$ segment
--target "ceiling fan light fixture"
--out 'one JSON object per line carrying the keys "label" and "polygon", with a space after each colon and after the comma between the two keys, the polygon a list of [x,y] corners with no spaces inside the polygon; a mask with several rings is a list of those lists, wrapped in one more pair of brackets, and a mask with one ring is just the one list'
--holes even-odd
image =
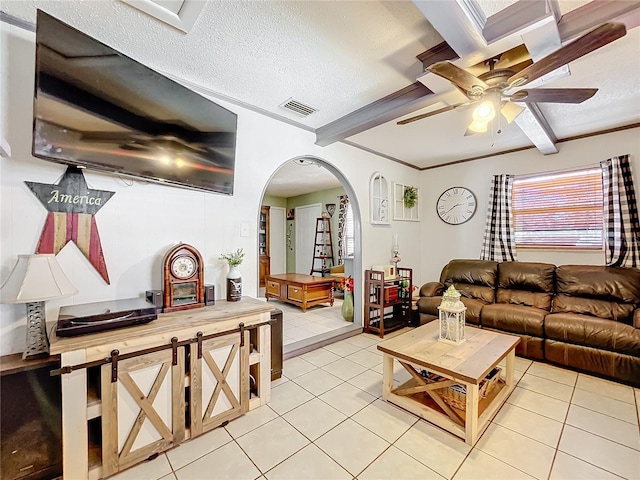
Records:
{"label": "ceiling fan light fixture", "polygon": [[488,126],[488,121],[476,120],[474,118],[474,120],[468,127],[469,130],[476,133],[483,133],[487,132]]}
{"label": "ceiling fan light fixture", "polygon": [[480,122],[485,124],[490,121],[494,118],[496,113],[494,103],[490,100],[486,100],[479,105],[474,111],[472,115],[474,122]]}
{"label": "ceiling fan light fixture", "polygon": [[508,124],[510,124],[514,121],[516,117],[522,113],[526,108],[511,102],[506,102],[502,107],[500,111],[504,118],[507,120]]}

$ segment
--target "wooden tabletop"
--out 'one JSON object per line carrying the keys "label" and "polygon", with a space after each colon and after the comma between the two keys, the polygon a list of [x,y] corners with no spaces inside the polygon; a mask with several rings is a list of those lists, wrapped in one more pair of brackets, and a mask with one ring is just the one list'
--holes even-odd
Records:
{"label": "wooden tabletop", "polygon": [[323,284],[335,282],[335,278],[315,276],[295,273],[288,273],[284,274],[279,274],[271,275],[267,276],[267,280],[281,281],[285,281],[290,283],[311,284]]}
{"label": "wooden tabletop", "polygon": [[487,375],[494,365],[504,358],[510,350],[514,348],[521,339],[517,336],[499,333],[469,326],[465,327],[465,341],[459,345],[455,345],[439,341],[439,321],[435,320],[425,325],[380,343],[377,348],[381,351],[412,364],[436,371],[473,384],[478,384]]}
{"label": "wooden tabletop", "polygon": [[244,297],[238,302],[228,302],[224,300],[216,300],[216,305],[205,307],[163,314],[159,314],[157,319],[145,324],[106,331],[98,333],[68,337],[58,337],[55,333],[55,326],[50,335],[50,350],[53,355],[81,349],[95,349],[95,355],[103,355],[102,350],[119,349],[121,353],[138,348],[155,339],[167,337],[168,342],[171,336],[176,336],[180,340],[191,337],[201,330],[205,335],[213,333],[231,330],[238,327],[239,316],[246,327],[260,323],[263,319],[261,314],[275,310],[276,307],[266,302],[249,297]]}

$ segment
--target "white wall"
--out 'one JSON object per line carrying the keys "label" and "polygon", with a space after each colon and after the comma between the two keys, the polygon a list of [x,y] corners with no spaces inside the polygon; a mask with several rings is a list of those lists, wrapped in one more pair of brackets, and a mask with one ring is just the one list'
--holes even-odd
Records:
{"label": "white wall", "polygon": [[[561,170],[577,167],[598,165],[600,161],[622,154],[630,154],[636,190],[640,187],[640,127],[617,132],[558,144],[559,153],[543,156],[535,149],[487,158],[424,171],[422,175],[422,189],[426,207],[422,210],[421,234],[423,255],[418,284],[439,279],[441,270],[452,258],[479,258],[481,249],[490,184],[493,174],[525,174]],[[435,206],[438,197],[447,187],[462,186],[469,188],[477,196],[478,206],[474,217],[466,223],[458,226],[447,225],[437,217]],[[517,254],[519,261],[536,261],[557,264],[604,264],[604,252],[565,252],[545,250],[518,249]]]}
{"label": "white wall", "polygon": [[[262,193],[270,177],[281,164],[294,157],[305,155],[320,157],[342,172],[355,192],[363,223],[362,266],[388,262],[393,234],[399,233],[403,265],[420,266],[420,224],[395,222],[392,227],[382,228],[369,226],[368,193],[369,179],[374,171],[381,171],[389,179],[410,184],[416,176],[416,170],[342,144],[324,148],[314,145],[315,135],[231,104],[218,102],[238,114],[238,129],[235,189],[233,197],[180,189],[85,170],[85,178],[91,188],[114,191],[115,195],[95,216],[111,281],[108,286],[73,244],[68,245],[57,255],[60,264],[79,292],[76,296],[47,302],[47,319],[56,320],[59,306],[142,296],[145,290],[162,288],[161,259],[171,246],[180,241],[194,245],[203,256],[205,264],[205,282],[215,284],[217,298],[225,298],[224,279],[228,267],[218,259],[221,253],[243,248],[247,254],[241,267],[244,294],[257,296],[257,224]],[[66,167],[31,157],[32,108],[34,73],[34,34],[0,22],[1,99],[0,124],[7,127],[3,134],[12,147],[12,158],[0,158],[0,283],[6,279],[19,254],[31,253],[35,251],[47,212],[23,181],[55,183]],[[0,355],[18,352],[24,348],[25,305],[0,305]],[[249,237],[240,237],[240,223],[250,224]],[[356,311],[356,320],[360,321],[361,311]]]}

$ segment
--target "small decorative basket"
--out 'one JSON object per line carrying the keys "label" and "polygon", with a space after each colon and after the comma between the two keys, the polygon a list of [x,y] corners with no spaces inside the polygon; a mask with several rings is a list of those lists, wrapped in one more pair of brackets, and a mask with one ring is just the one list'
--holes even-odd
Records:
{"label": "small decorative basket", "polygon": [[[458,384],[442,389],[438,391],[446,403],[457,410],[466,411],[466,386]],[[489,395],[500,378],[501,368],[496,367],[479,383],[479,396],[481,399]],[[421,374],[429,383],[446,379],[422,369]]]}

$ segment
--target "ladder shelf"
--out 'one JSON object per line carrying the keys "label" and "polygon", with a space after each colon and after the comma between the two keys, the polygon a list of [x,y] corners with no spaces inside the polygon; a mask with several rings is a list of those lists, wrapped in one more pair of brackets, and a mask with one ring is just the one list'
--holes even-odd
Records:
{"label": "ladder shelf", "polygon": [[318,273],[323,276],[329,272],[329,268],[334,266],[334,259],[331,228],[330,218],[326,217],[321,217],[316,219],[316,227],[314,237],[314,243],[312,264],[310,274]]}

